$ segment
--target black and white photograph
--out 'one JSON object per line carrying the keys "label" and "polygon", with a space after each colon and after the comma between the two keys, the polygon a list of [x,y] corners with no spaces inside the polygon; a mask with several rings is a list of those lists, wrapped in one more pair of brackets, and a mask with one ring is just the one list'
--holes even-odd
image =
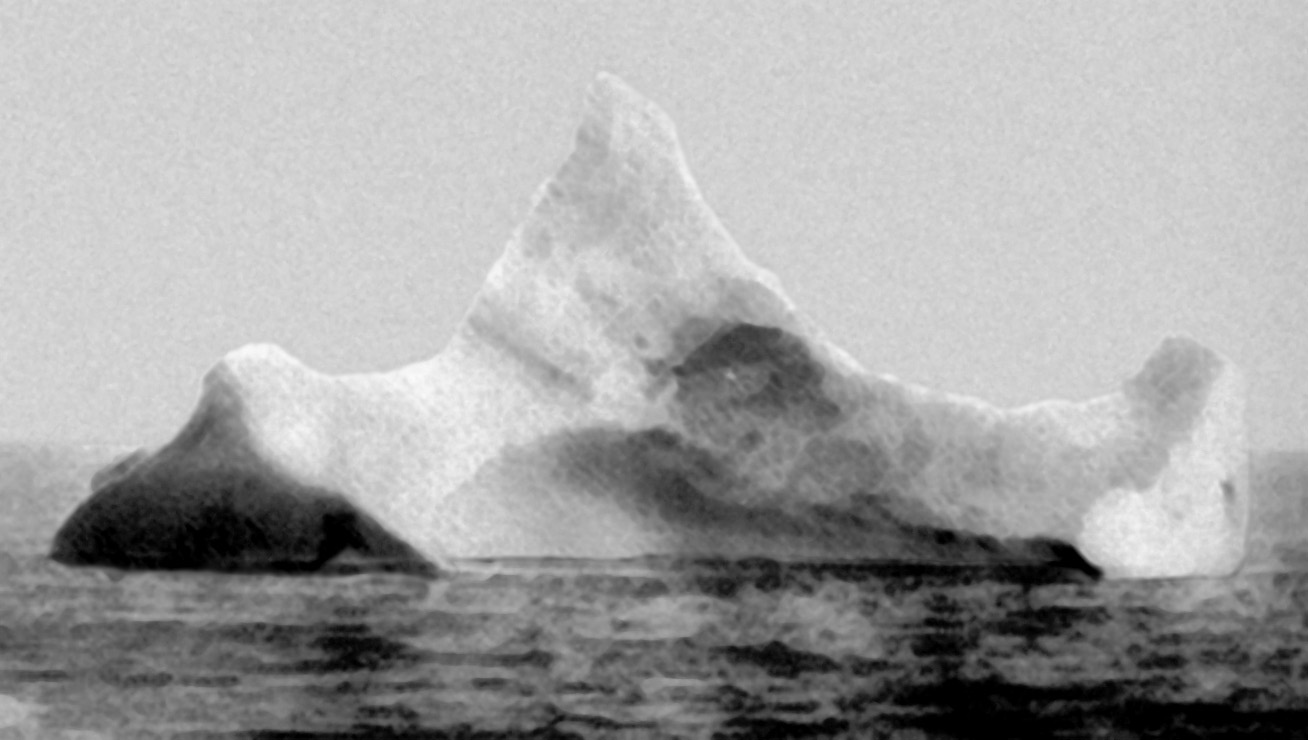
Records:
{"label": "black and white photograph", "polygon": [[1293,2],[830,1],[66,2],[0,1],[0,740],[409,740],[521,738],[1308,739],[1308,4]]}

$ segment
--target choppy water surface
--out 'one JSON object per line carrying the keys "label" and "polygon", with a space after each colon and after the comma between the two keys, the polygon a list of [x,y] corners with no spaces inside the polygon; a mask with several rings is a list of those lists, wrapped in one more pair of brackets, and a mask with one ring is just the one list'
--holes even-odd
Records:
{"label": "choppy water surface", "polygon": [[512,564],[507,573],[455,575],[432,581],[405,575],[365,574],[341,577],[279,577],[180,573],[123,575],[65,568],[34,554],[0,557],[0,737],[65,738],[122,737],[338,738],[533,737],[1308,737],[1308,574],[1252,574],[1225,581],[1033,584],[1012,572],[878,567],[780,567],[766,563],[681,565]]}

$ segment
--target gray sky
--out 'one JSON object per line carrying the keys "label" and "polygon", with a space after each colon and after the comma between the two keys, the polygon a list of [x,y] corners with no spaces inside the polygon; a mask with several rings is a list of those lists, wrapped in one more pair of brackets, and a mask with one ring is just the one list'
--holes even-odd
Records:
{"label": "gray sky", "polygon": [[317,369],[332,372],[383,370],[430,357],[444,345],[540,185],[570,153],[585,88],[599,69],[616,73],[670,113],[704,195],[751,259],[777,273],[799,307],[869,370],[1008,406],[1051,397],[1086,398],[1114,390],[1170,332],[1188,333],[1241,364],[1250,383],[1250,442],[1257,447],[1308,447],[1308,9],[1303,3],[735,3],[495,3],[453,3],[78,3],[0,2],[0,437],[152,445],[167,441],[191,413],[203,373],[224,354],[248,342],[275,342]]}

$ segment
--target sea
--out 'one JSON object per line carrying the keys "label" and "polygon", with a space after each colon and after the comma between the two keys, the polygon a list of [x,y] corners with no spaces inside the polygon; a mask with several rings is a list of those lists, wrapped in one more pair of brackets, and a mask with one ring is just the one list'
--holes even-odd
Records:
{"label": "sea", "polygon": [[49,504],[83,496],[89,466],[69,474],[33,473],[0,481],[0,616],[0,738],[914,738],[1308,738],[1308,569],[1277,562],[1224,579],[1103,581],[1021,568],[961,568],[902,563],[779,563],[767,560],[477,561],[435,578],[344,568],[331,575],[275,576],[180,572],[128,572],[62,566],[47,559],[48,531],[66,506]]}

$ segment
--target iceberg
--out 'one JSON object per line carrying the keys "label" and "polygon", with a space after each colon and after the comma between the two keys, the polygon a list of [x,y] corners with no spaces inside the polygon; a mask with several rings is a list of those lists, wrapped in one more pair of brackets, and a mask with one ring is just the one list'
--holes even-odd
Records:
{"label": "iceberg", "polygon": [[[211,521],[246,523],[235,543],[213,548],[222,564],[293,562],[315,568],[342,548],[456,569],[481,558],[623,558],[657,555],[1049,565],[1122,578],[1226,575],[1242,563],[1248,507],[1242,376],[1232,363],[1190,338],[1169,337],[1116,392],[1082,402],[1050,401],[1009,409],[871,374],[800,315],[773,274],[749,262],[700,195],[667,115],[611,74],[600,74],[589,90],[573,153],[543,187],[447,346],[431,359],[384,373],[331,376],[314,371],[273,345],[236,349],[207,373],[194,417],[171,443],[100,475],[90,497],[55,536],[54,558],[78,564],[179,562],[158,551],[135,558],[160,518],[145,513],[160,505],[175,511],[172,527],[204,528],[187,504],[207,506]],[[263,544],[252,560],[238,551],[251,537]],[[212,567],[193,552],[183,567]],[[296,536],[274,534],[293,518]],[[257,524],[262,506],[275,523]]]}

